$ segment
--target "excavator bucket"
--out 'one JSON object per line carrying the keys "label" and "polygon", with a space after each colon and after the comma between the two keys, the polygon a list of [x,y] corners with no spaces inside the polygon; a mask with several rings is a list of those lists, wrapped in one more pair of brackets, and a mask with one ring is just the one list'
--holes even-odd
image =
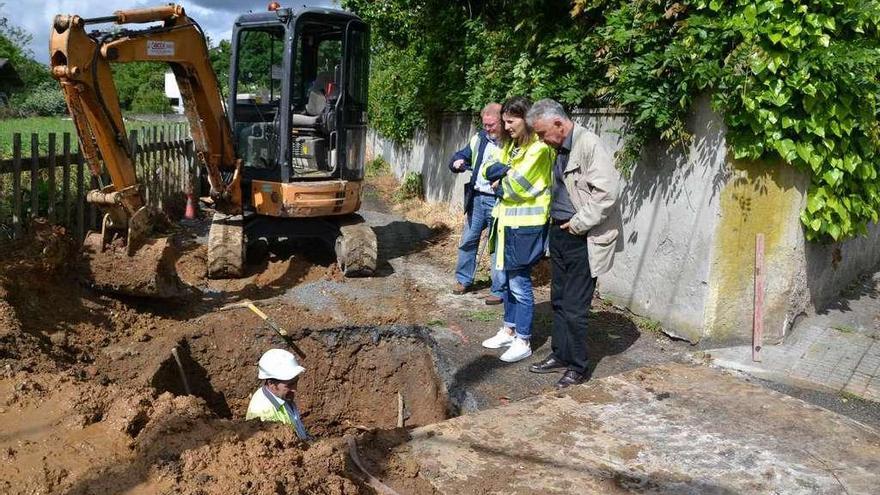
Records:
{"label": "excavator bucket", "polygon": [[126,295],[155,298],[176,298],[187,294],[186,287],[180,280],[175,269],[175,262],[178,257],[174,245],[166,238],[147,238],[131,256],[125,246],[104,246],[102,233],[91,233],[85,239],[82,252],[83,256],[82,275],[88,285],[97,290]]}
{"label": "excavator bucket", "polygon": [[88,285],[98,290],[133,296],[156,298],[176,298],[187,294],[187,286],[180,281],[176,271],[175,262],[179,257],[173,243],[166,237],[151,237],[159,217],[151,212],[149,208],[143,207],[128,219],[125,240],[118,235],[114,236],[112,214],[105,214],[102,225],[102,232],[88,234],[82,248],[83,262],[82,275]]}

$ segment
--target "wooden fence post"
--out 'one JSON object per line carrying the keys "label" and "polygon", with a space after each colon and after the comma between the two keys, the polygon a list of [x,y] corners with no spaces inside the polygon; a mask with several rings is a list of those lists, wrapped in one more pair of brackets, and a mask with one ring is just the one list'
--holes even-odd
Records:
{"label": "wooden fence post", "polygon": [[158,155],[157,151],[158,137],[158,126],[154,125],[152,126],[151,141],[151,146],[150,159],[153,170],[153,183],[156,193],[156,204],[153,205],[160,210],[163,210],[164,200],[161,186],[162,182],[161,173],[161,169],[157,159]]}
{"label": "wooden fence post", "polygon": [[62,140],[62,202],[64,207],[63,218],[64,225],[69,229],[71,228],[70,188],[70,166],[71,162],[70,147],[70,132],[64,132]]}
{"label": "wooden fence post", "polygon": [[22,206],[21,183],[21,134],[16,132],[13,136],[13,207],[12,212],[13,236],[16,238],[20,237],[22,228]]}
{"label": "wooden fence post", "polygon": [[30,192],[31,206],[30,219],[37,218],[39,205],[38,198],[39,157],[39,137],[37,133],[31,133],[31,169],[30,180],[31,188]]}
{"label": "wooden fence post", "polygon": [[130,159],[132,168],[134,169],[136,180],[140,187],[140,191],[143,196],[144,193],[144,185],[142,180],[142,176],[138,173],[137,160],[138,149],[137,140],[137,130],[129,130],[129,142],[131,153]]}
{"label": "wooden fence post", "polygon": [[84,157],[81,149],[78,149],[75,159],[77,165],[76,170],[76,189],[77,193],[76,206],[76,236],[78,242],[83,242],[85,235],[85,209],[84,186]]}
{"label": "wooden fence post", "polygon": [[48,157],[47,182],[48,192],[47,217],[49,222],[54,224],[56,219],[55,216],[55,203],[56,191],[55,193],[56,179],[55,175],[56,169],[56,133],[49,133],[48,138]]}

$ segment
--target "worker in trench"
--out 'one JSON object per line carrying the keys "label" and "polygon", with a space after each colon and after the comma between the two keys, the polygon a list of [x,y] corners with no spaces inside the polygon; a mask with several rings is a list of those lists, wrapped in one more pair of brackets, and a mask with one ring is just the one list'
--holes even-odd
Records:
{"label": "worker in trench", "polygon": [[283,349],[270,349],[261,356],[258,363],[258,378],[264,381],[262,385],[252,396],[246,414],[246,420],[257,419],[266,422],[278,422],[292,426],[300,439],[306,441],[314,440],[306,430],[295,402],[295,394],[298,378],[305,370],[298,362],[293,354]]}

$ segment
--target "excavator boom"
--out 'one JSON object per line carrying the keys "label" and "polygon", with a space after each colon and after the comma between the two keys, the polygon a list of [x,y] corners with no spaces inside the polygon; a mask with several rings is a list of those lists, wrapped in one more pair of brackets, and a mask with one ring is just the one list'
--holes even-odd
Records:
{"label": "excavator boom", "polygon": [[[204,164],[216,209],[226,215],[239,215],[242,208],[240,180],[241,162],[236,159],[229,122],[224,109],[216,75],[210,65],[207,42],[197,23],[188,17],[179,4],[159,7],[118,11],[107,17],[85,18],[75,15],[59,15],[54,19],[50,42],[50,60],[52,75],[59,81],[80,139],[82,152],[91,172],[99,181],[100,189],[88,193],[87,200],[102,207],[105,213],[100,234],[90,234],[84,245],[87,278],[96,287],[129,294],[164,297],[176,297],[180,284],[173,267],[173,248],[167,239],[153,237],[159,215],[147,205],[135,171],[132,149],[125,128],[110,64],[142,61],[163,62],[169,65],[177,81],[199,161]],[[138,30],[123,29],[110,32],[85,32],[88,24],[111,23],[121,24],[162,22],[159,26]],[[111,181],[104,185],[104,171]]]}

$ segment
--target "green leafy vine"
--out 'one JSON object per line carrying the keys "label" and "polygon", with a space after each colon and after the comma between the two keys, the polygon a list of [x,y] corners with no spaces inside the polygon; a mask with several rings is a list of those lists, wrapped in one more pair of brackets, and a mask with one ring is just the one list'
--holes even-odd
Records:
{"label": "green leafy vine", "polygon": [[343,0],[372,25],[374,56],[370,106],[372,126],[391,138],[403,140],[444,110],[478,110],[484,102],[522,93],[534,98],[553,97],[570,106],[620,106],[631,114],[626,144],[617,157],[624,172],[638,160],[644,142],[659,138],[672,147],[691,142],[684,122],[696,96],[709,92],[714,107],[725,116],[730,150],[736,159],[783,161],[810,174],[811,180],[806,207],[800,215],[808,240],[839,240],[866,233],[869,222],[877,222],[880,209],[878,97],[880,90],[880,2],[873,0],[682,0],[576,0],[570,5],[552,0],[490,1],[396,0]]}

